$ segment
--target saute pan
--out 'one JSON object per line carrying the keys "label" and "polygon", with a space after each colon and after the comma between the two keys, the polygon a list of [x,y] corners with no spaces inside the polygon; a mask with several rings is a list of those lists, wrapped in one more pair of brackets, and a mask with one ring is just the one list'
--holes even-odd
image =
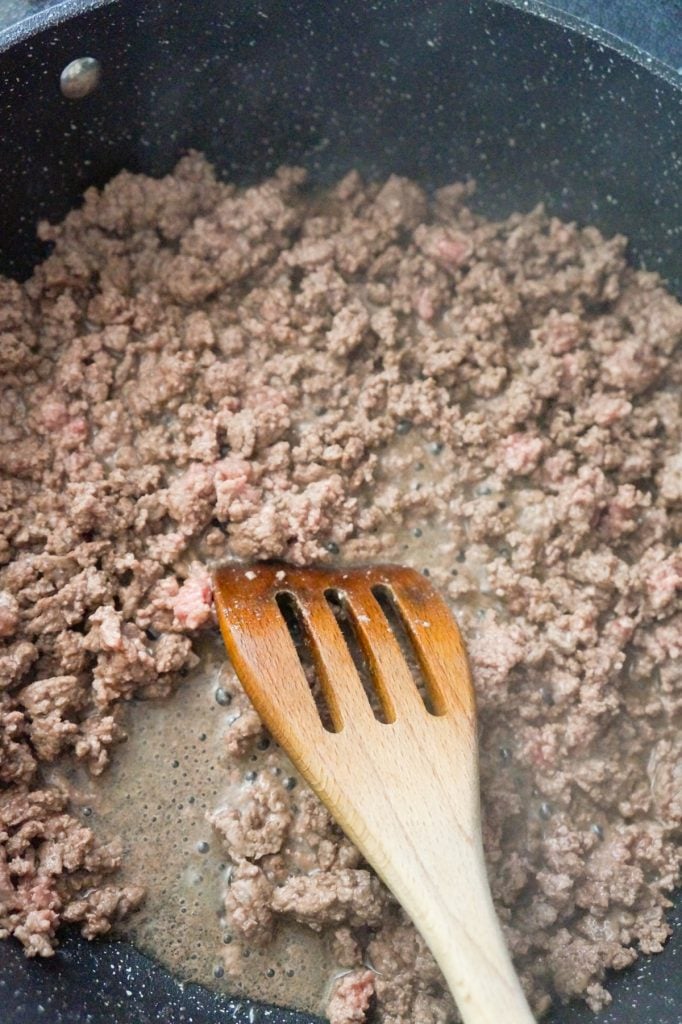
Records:
{"label": "saute pan", "polygon": [[[477,208],[493,218],[545,201],[552,213],[630,236],[632,260],[661,272],[682,295],[682,10],[678,0],[556,0],[554,5],[519,0],[514,5],[481,0],[161,0],[3,0],[0,17],[15,22],[0,35],[0,272],[23,278],[47,251],[34,237],[38,218],[61,219],[88,185],[102,185],[122,168],[158,175],[167,172],[187,147],[203,150],[224,176],[242,183],[254,182],[284,162],[306,165],[316,183],[331,182],[354,166],[369,177],[394,172],[414,177],[429,187],[472,176],[478,181]],[[217,1023],[313,1024],[309,1015],[240,1000],[230,1000],[178,981],[123,942],[88,943],[68,932],[51,961],[26,961],[16,944],[0,942],[0,1023],[8,1024],[212,1024]],[[582,1006],[557,1007],[547,1019],[552,1024],[680,1024],[682,1013],[682,903],[679,899],[670,921],[679,929],[663,952],[612,979],[613,1005],[596,1017]],[[75,78],[60,91],[60,75],[69,62],[87,57],[97,61],[76,65]]]}

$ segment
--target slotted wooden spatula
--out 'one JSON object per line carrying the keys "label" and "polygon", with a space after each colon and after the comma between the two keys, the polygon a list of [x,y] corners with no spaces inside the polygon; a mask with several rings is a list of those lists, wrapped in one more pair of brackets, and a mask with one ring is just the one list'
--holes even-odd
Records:
{"label": "slotted wooden spatula", "polygon": [[[264,724],[414,921],[438,961],[466,1024],[529,1024],[533,1019],[509,957],[491,899],[483,856],[480,825],[476,728],[473,692],[462,638],[448,607],[424,577],[412,570],[388,565],[364,569],[298,569],[276,563],[250,567],[228,566],[216,574],[216,604],[223,637],[238,676]],[[284,598],[294,608],[305,633],[329,713],[324,725],[281,606]],[[385,722],[376,718],[330,601],[341,603],[367,663]],[[428,710],[380,601],[390,601],[416,653],[428,693]]]}

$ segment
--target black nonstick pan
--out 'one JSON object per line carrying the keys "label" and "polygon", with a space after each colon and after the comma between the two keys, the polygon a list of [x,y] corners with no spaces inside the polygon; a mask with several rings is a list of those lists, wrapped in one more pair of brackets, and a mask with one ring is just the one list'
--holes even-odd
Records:
{"label": "black nonstick pan", "polygon": [[[682,10],[677,0],[604,3],[598,0],[556,0],[556,5],[456,0],[77,0],[49,4],[20,0],[0,5],[20,19],[0,36],[0,272],[22,278],[46,252],[34,235],[38,218],[61,219],[89,184],[102,185],[122,168],[158,175],[167,172],[189,146],[204,151],[226,177],[244,183],[257,180],[282,163],[305,164],[317,183],[329,182],[356,166],[368,177],[396,172],[416,178],[429,187],[472,176],[478,180],[477,207],[494,217],[544,201],[554,214],[629,235],[633,260],[659,272],[682,295]],[[311,1022],[309,1015],[217,996],[194,986],[184,986],[123,942],[88,943],[68,932],[52,961],[26,961],[16,944],[0,941],[0,1024],[186,1024]],[[664,951],[612,979],[613,1005],[597,1017],[581,1006],[558,1007],[547,1019],[552,1024],[680,1024],[682,1017],[682,905],[679,900],[670,920],[678,930]],[[59,77],[69,62],[88,57],[99,63],[80,64],[63,94]]]}

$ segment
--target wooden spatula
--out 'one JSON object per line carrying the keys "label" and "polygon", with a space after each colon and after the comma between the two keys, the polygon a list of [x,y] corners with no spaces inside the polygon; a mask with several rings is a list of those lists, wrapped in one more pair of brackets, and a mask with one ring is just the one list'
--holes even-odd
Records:
{"label": "wooden spatula", "polygon": [[[388,565],[364,569],[298,569],[276,563],[249,567],[228,566],[216,574],[216,604],[223,637],[238,676],[264,724],[414,921],[438,961],[466,1024],[526,1024],[533,1019],[508,954],[491,899],[481,842],[474,696],[462,640],[452,614],[432,586],[416,571]],[[332,606],[341,604],[369,669],[382,721],[377,719]],[[326,723],[321,716],[283,608],[288,605],[305,636],[327,709]],[[389,600],[414,649],[427,688],[426,703],[381,604]]]}

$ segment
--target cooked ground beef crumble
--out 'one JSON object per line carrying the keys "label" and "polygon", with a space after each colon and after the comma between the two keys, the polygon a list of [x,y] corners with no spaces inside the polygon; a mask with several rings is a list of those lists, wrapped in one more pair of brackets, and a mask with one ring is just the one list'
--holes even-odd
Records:
{"label": "cooked ground beef crumble", "polygon": [[[368,186],[353,172],[323,195],[306,192],[303,171],[288,168],[247,191],[219,182],[203,158],[191,153],[162,181],[122,173],[58,225],[39,228],[55,249],[25,284],[0,280],[0,522],[0,935],[15,934],[30,955],[50,955],[60,920],[81,922],[86,937],[102,933],[142,902],[143,889],[115,884],[121,849],[98,840],[66,793],[46,783],[42,764],[72,756],[100,774],[121,739],[121,701],[167,695],[196,662],[195,638],[214,626],[209,568],[226,558],[369,561],[398,557],[405,529],[422,539],[425,567],[452,604],[469,647],[479,703],[485,848],[496,905],[525,988],[538,1013],[554,998],[584,997],[595,1010],[606,1003],[605,968],[622,968],[665,943],[667,895],[679,880],[682,807],[680,700],[681,689],[682,361],[672,358],[682,333],[682,309],[655,275],[628,266],[624,240],[551,218],[540,208],[494,224],[469,210],[470,184],[443,188],[431,199],[405,178]],[[253,786],[242,807],[217,809],[212,821],[235,865],[225,899],[234,932],[249,943],[266,943],[281,917],[333,932],[339,961],[347,966],[328,1003],[332,1024],[361,1021],[374,1001],[384,1024],[439,1024],[454,1017],[436,966],[415,930],[311,794],[299,783],[295,796],[274,776]],[[234,759],[246,758],[264,733],[235,680],[226,746]]]}

